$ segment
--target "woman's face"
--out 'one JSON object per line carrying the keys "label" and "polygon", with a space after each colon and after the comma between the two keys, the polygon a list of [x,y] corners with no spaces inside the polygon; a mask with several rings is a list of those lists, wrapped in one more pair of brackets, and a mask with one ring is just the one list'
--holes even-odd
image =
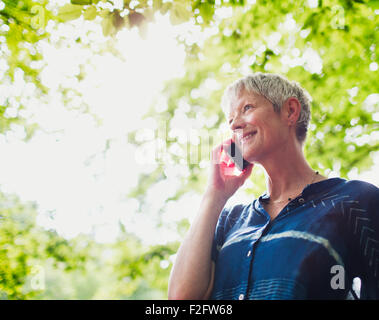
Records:
{"label": "woman's face", "polygon": [[285,148],[290,134],[288,123],[283,111],[279,114],[275,112],[272,103],[263,96],[255,93],[249,93],[244,89],[239,95],[232,100],[228,119],[230,127],[233,132],[233,140],[238,144],[242,151],[243,157],[250,162],[259,162],[267,157],[279,148]]}

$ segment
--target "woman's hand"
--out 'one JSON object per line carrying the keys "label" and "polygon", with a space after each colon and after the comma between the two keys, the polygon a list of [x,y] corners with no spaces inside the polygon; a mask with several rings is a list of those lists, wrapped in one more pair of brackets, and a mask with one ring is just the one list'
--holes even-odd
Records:
{"label": "woman's hand", "polygon": [[211,161],[211,166],[207,189],[206,193],[218,197],[220,197],[226,201],[243,185],[246,180],[250,175],[252,171],[254,164],[251,164],[241,172],[238,176],[229,174],[234,171],[235,165],[232,161],[228,161],[227,157],[223,151],[231,140],[229,140],[222,143],[212,150]]}

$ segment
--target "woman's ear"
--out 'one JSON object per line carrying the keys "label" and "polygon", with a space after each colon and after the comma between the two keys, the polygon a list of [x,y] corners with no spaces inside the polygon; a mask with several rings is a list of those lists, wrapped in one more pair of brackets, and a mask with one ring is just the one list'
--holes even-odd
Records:
{"label": "woman's ear", "polygon": [[294,97],[290,97],[284,102],[283,106],[283,110],[285,118],[285,119],[290,126],[296,124],[297,121],[300,115],[301,109],[301,105],[298,99]]}

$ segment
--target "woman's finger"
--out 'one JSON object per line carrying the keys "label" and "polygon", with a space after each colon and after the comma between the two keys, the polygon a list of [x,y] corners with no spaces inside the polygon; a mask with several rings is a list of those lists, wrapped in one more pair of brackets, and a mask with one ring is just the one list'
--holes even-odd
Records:
{"label": "woman's finger", "polygon": [[242,179],[243,182],[249,177],[252,172],[254,165],[253,163],[250,163],[240,174],[238,177]]}

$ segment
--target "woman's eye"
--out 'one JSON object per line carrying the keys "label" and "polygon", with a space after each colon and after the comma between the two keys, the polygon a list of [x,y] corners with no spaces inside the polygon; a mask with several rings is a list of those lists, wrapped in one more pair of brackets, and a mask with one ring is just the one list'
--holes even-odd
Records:
{"label": "woman's eye", "polygon": [[253,106],[249,104],[244,106],[244,111],[249,110],[247,109],[253,108]]}

